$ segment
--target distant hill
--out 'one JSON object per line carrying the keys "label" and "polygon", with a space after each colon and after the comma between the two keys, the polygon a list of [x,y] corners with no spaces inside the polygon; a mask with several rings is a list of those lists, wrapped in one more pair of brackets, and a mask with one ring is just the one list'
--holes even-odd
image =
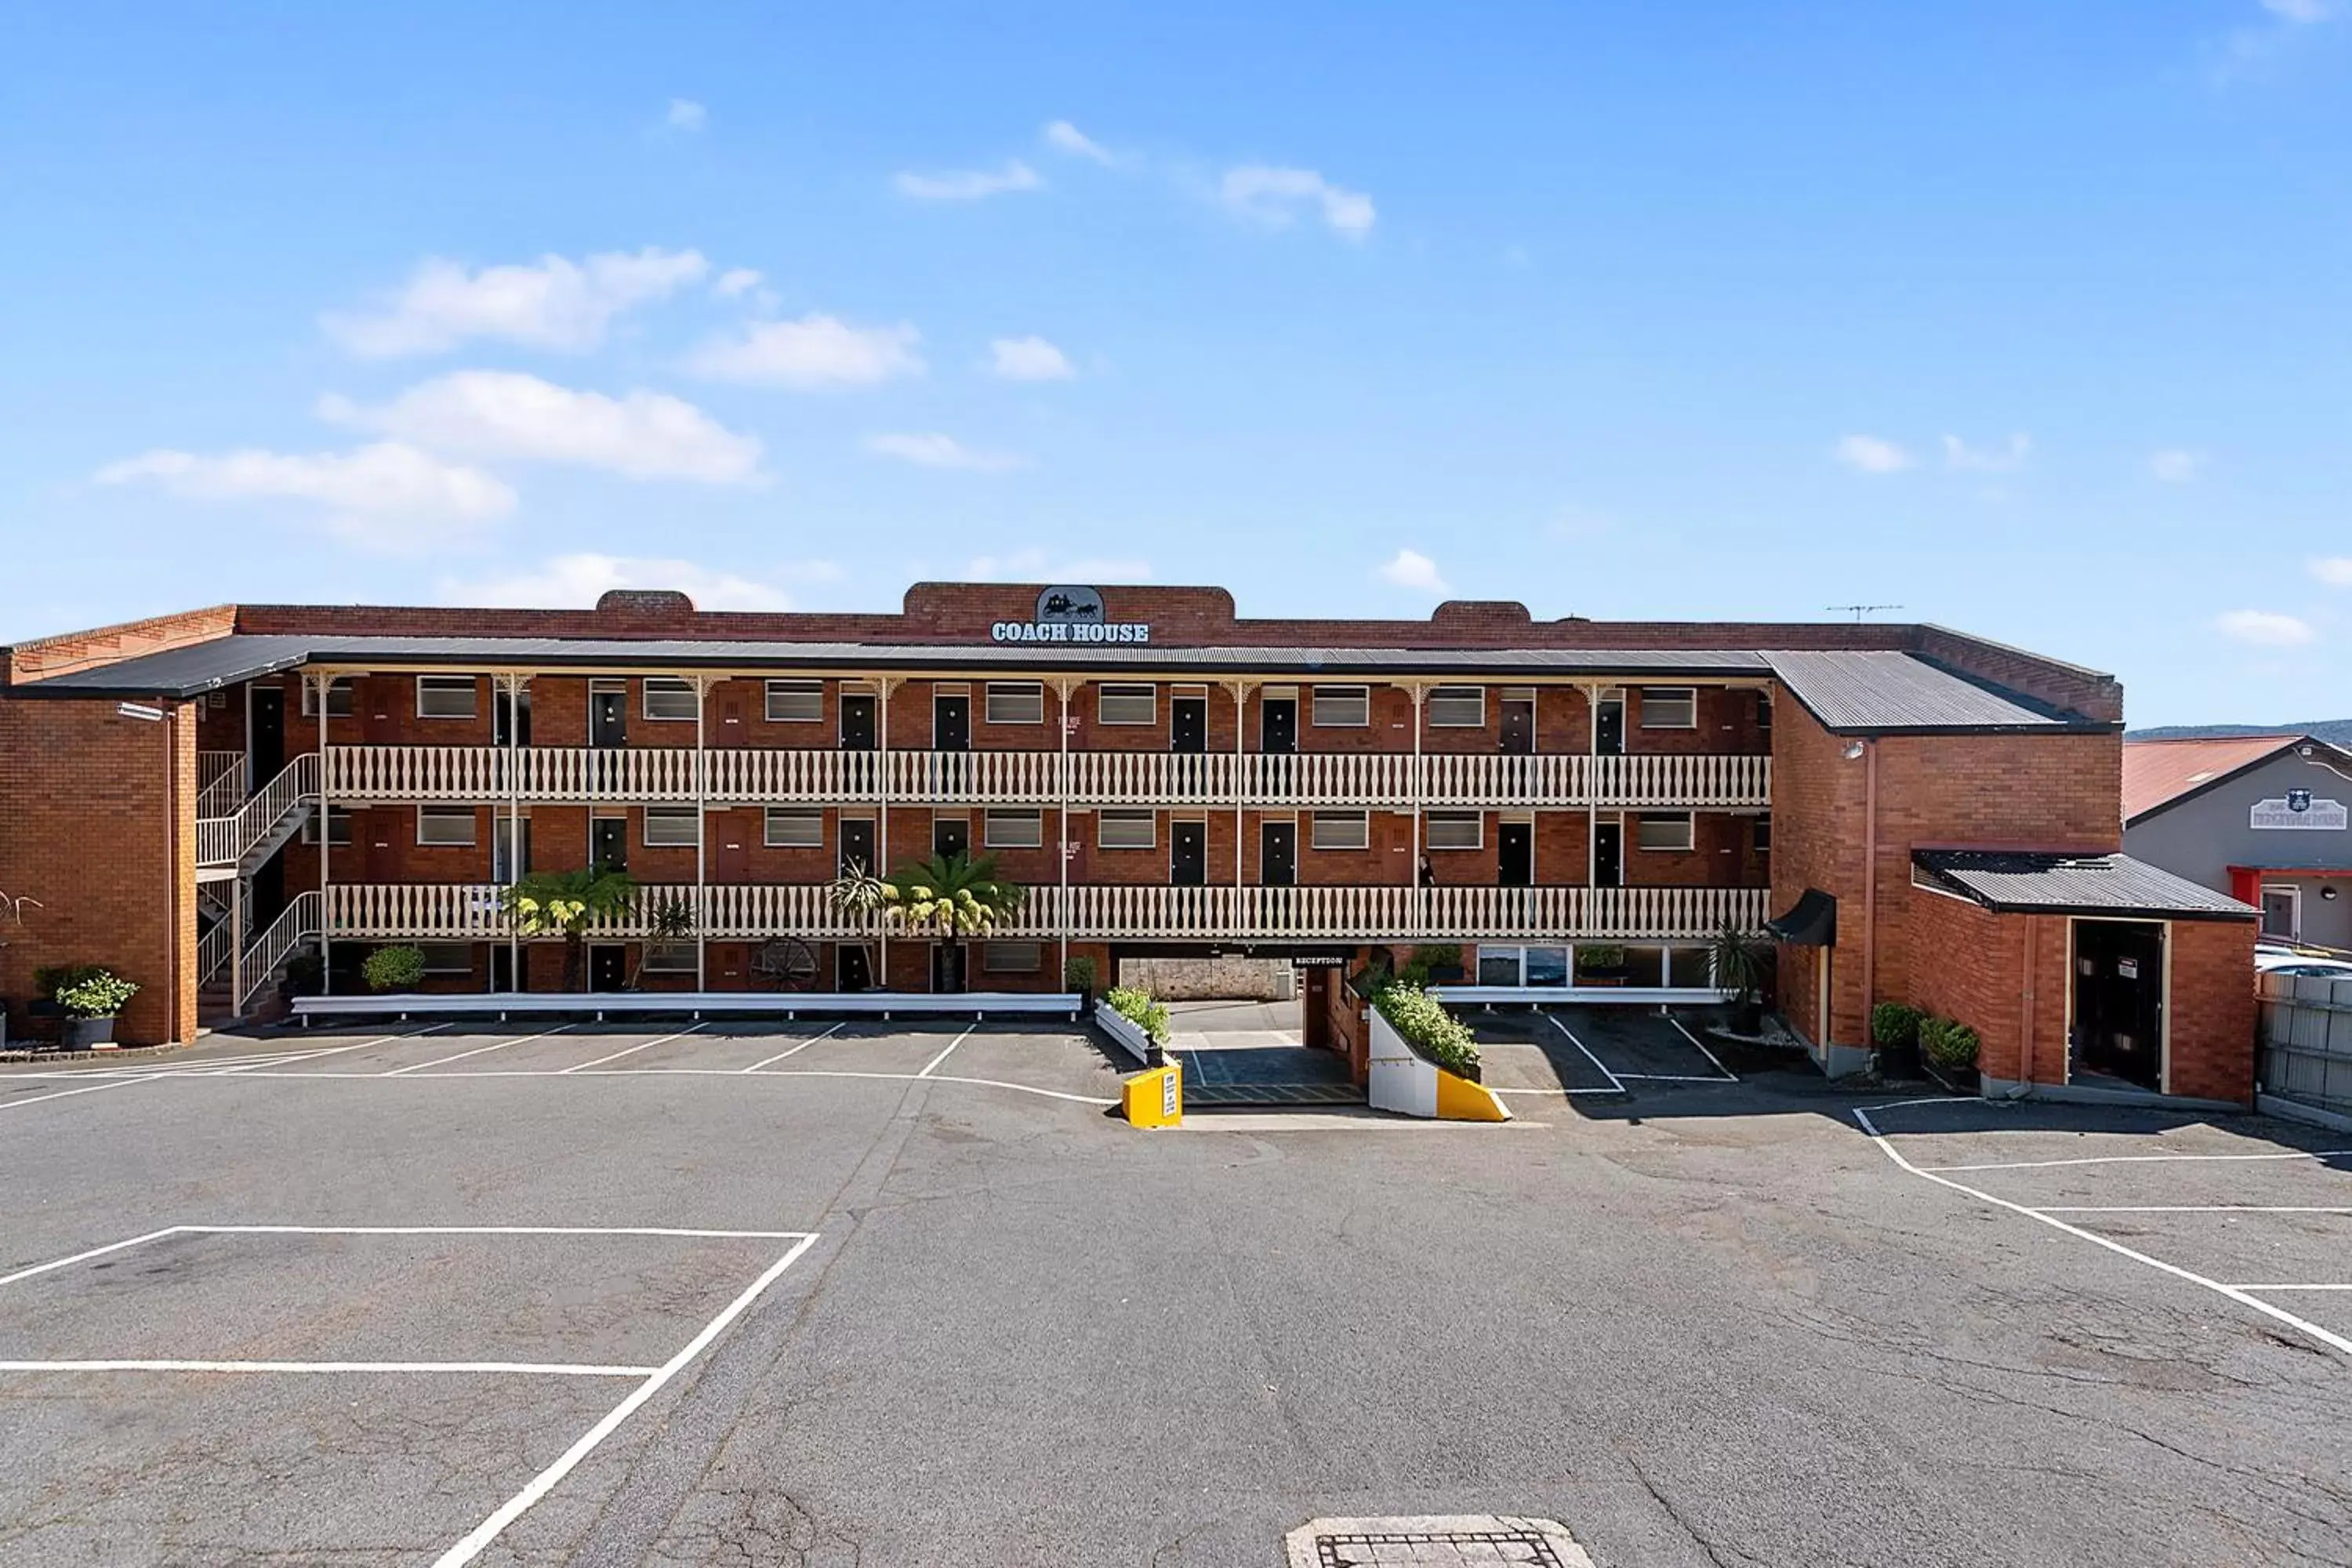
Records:
{"label": "distant hill", "polygon": [[2126,733],[2127,740],[2199,739],[2268,734],[2306,734],[2339,746],[2352,747],[2352,719],[2275,725],[2179,725],[2130,730]]}

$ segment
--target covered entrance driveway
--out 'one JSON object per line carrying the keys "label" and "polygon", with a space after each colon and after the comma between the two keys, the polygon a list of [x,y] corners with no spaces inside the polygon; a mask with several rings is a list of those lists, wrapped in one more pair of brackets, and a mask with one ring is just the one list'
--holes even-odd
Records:
{"label": "covered entrance driveway", "polygon": [[1284,1002],[1181,1001],[1169,1003],[1171,1032],[1170,1051],[1183,1063],[1186,1102],[1191,1107],[1362,1103],[1365,1090],[1355,1082],[1345,1054],[1307,1045],[1300,999]]}

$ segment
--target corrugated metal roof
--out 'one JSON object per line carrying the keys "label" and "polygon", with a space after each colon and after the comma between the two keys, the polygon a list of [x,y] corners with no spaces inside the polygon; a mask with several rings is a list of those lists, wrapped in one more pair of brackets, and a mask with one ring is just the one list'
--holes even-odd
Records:
{"label": "corrugated metal roof", "polygon": [[2136,741],[2127,740],[2123,749],[2122,777],[2123,815],[2127,823],[2294,745],[2304,738],[2294,734]]}
{"label": "corrugated metal roof", "polygon": [[1917,850],[1913,855],[1914,868],[1926,873],[1940,887],[2002,912],[2078,913],[2171,919],[2255,919],[2261,911],[2238,900],[2126,855],[2072,856],[2053,853],[1958,850]]}
{"label": "corrugated metal roof", "polygon": [[1895,651],[1767,651],[1762,657],[1790,692],[1825,728],[1838,733],[2048,729],[2068,727],[2105,728],[1958,676],[1917,656]]}
{"label": "corrugated metal roof", "polygon": [[1770,673],[1763,657],[1750,650],[1207,647],[1116,644],[876,644],[758,640],[603,639],[267,635],[237,634],[173,650],[143,656],[15,688],[22,695],[191,695],[304,664],[451,664],[491,668],[595,667],[925,668],[994,667],[1018,670],[1109,668],[1243,673],[1370,674],[1583,673],[1611,676],[1752,677]]}

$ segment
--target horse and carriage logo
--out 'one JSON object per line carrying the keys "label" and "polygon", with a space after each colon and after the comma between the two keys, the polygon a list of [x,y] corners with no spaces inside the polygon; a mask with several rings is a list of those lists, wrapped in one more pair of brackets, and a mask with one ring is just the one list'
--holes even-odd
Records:
{"label": "horse and carriage logo", "polygon": [[1046,588],[1038,596],[1035,620],[1041,624],[1099,624],[1106,616],[1101,595],[1095,589],[1079,586],[1059,585]]}

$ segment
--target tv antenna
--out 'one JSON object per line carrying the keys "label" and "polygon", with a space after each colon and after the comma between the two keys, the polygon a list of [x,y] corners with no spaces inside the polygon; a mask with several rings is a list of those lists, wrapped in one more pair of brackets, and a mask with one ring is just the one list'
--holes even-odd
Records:
{"label": "tv antenna", "polygon": [[1826,606],[1831,612],[1851,612],[1856,624],[1862,622],[1867,614],[1878,612],[1903,609],[1903,605],[1896,604],[1847,604]]}

